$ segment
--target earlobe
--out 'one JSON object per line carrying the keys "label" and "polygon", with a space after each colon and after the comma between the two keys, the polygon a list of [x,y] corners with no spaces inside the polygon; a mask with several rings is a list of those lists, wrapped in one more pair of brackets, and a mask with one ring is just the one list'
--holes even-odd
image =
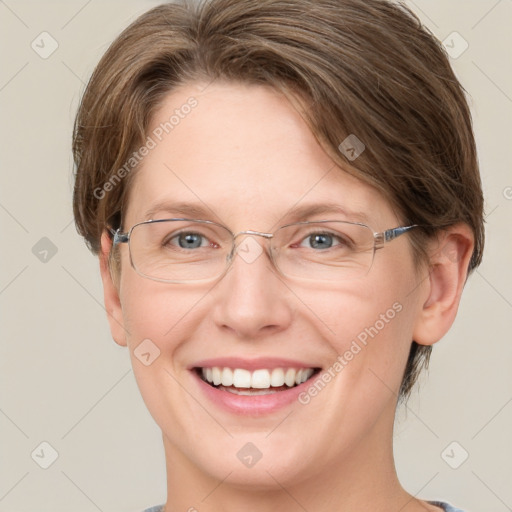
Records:
{"label": "earlobe", "polygon": [[446,333],[454,322],[465,282],[467,278],[467,272],[474,245],[474,239],[471,229],[465,224],[457,224],[441,232],[429,251],[430,261],[427,293],[414,328],[413,338],[419,345],[432,345],[441,339]]}
{"label": "earlobe", "polygon": [[101,238],[101,250],[99,255],[100,263],[100,270],[103,286],[105,310],[106,310],[112,336],[115,342],[123,347],[127,345],[126,333],[119,294],[119,286],[114,282],[109,263],[109,257],[112,241],[105,230]]}

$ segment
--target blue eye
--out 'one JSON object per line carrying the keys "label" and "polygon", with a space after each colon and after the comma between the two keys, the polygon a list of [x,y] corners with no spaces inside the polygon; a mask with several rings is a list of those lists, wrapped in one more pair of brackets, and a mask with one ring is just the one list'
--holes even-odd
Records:
{"label": "blue eye", "polygon": [[308,241],[311,247],[315,249],[327,249],[332,247],[334,243],[334,237],[326,233],[317,233],[309,236]]}
{"label": "blue eye", "polygon": [[183,232],[171,238],[170,238],[168,243],[171,245],[177,245],[181,248],[186,249],[195,249],[200,247],[209,246],[209,241],[204,236],[198,233],[190,232]]}
{"label": "blue eye", "polygon": [[304,237],[299,245],[306,248],[310,249],[314,249],[320,251],[329,249],[335,247],[340,247],[348,245],[341,236],[337,234],[326,232],[313,232]]}

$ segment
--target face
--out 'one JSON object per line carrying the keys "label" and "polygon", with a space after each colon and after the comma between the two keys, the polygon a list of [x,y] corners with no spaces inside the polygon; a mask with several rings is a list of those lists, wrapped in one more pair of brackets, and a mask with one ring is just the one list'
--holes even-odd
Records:
{"label": "face", "polygon": [[[425,292],[415,267],[406,234],[376,253],[371,270],[362,278],[336,282],[282,277],[272,265],[264,238],[237,238],[241,250],[253,251],[254,259],[238,252],[224,277],[208,283],[167,284],[142,277],[131,267],[127,243],[121,245],[121,272],[119,278],[119,321],[113,328],[115,341],[129,347],[135,376],[147,407],[162,430],[167,454],[189,470],[221,480],[230,472],[230,480],[241,485],[271,487],[304,481],[358,460],[375,466],[390,456],[392,425],[399,387]],[[184,217],[220,222],[234,233],[248,229],[268,233],[292,221],[333,219],[366,222],[376,233],[402,224],[388,203],[373,188],[349,175],[326,155],[298,113],[282,95],[267,87],[217,83],[204,88],[204,84],[190,84],[170,93],[153,119],[150,132],[155,134],[173,113],[195,97],[195,107],[180,110],[179,120],[148,153],[134,177],[123,229],[145,220]],[[214,375],[225,367],[254,382],[261,378],[264,387],[241,395],[231,387],[215,387],[201,379],[202,368]],[[343,210],[297,217],[296,209],[336,204]],[[283,384],[279,368],[292,380],[296,368],[307,381],[292,387]],[[275,377],[274,393],[270,393],[264,380]]]}

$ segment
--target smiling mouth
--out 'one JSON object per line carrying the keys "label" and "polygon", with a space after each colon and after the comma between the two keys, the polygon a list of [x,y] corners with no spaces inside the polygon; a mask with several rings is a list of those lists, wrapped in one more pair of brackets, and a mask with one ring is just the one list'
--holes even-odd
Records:
{"label": "smiling mouth", "polygon": [[211,386],[217,389],[239,395],[246,395],[250,396],[272,394],[288,390],[301,384],[309,380],[319,372],[320,368],[285,368],[259,369],[252,371],[245,369],[238,368],[220,367],[209,367],[195,368],[196,372],[202,380]]}

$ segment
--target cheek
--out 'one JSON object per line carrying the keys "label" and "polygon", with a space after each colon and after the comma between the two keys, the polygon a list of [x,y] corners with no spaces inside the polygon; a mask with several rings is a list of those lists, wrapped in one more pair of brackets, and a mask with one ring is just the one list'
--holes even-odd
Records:
{"label": "cheek", "polygon": [[121,301],[124,323],[127,333],[127,340],[135,376],[145,380],[157,378],[155,372],[148,372],[147,368],[161,367],[164,361],[169,371],[173,371],[175,365],[176,355],[181,345],[187,338],[187,331],[191,329],[194,319],[194,308],[200,299],[197,293],[181,289],[173,289],[171,285],[156,282],[140,277],[130,268],[122,275],[121,290]]}
{"label": "cheek", "polygon": [[201,311],[201,293],[188,290],[174,290],[167,285],[136,277],[132,280],[126,279],[123,283],[122,295],[123,315],[128,333],[128,347],[135,378],[142,397],[150,413],[159,425],[172,425],[178,437],[185,436],[187,431],[186,422],[179,414],[179,410],[188,410],[190,406],[179,382],[182,381],[185,365],[183,356],[188,342],[197,328]]}
{"label": "cheek", "polygon": [[[380,280],[373,283],[369,281],[348,285],[341,291],[311,292],[306,305],[311,312],[310,321],[318,324],[332,349],[332,362],[328,369],[336,376],[343,374],[341,379],[333,379],[336,384],[362,393],[375,392],[375,387],[388,388],[398,391],[410,346],[416,310],[413,298],[407,294],[410,288],[407,284],[398,282],[391,283]],[[392,392],[387,388],[386,394]]]}
{"label": "cheek", "polygon": [[177,285],[156,282],[139,276],[130,268],[123,273],[121,287],[121,301],[125,325],[128,332],[128,344],[132,352],[143,339],[151,339],[163,351],[173,350],[173,341],[181,338],[175,335],[189,325],[189,316],[193,316],[194,307],[201,301],[201,293],[193,288],[184,288]]}

